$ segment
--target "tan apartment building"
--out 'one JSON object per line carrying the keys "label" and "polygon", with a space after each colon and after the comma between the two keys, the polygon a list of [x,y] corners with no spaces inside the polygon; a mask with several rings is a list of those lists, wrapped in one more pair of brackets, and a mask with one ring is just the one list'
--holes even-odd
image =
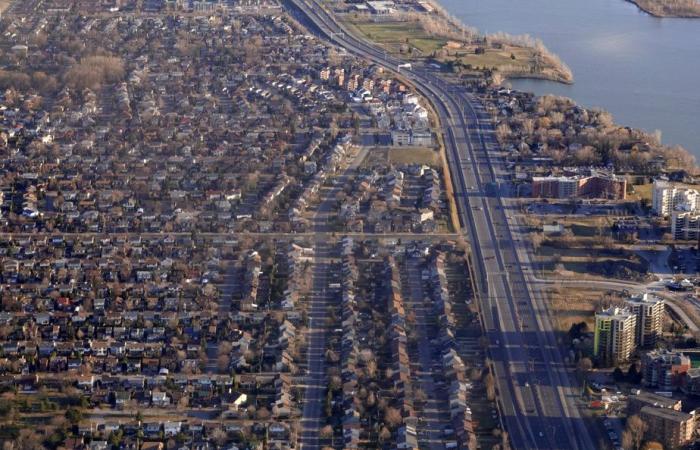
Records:
{"label": "tan apartment building", "polygon": [[643,293],[632,297],[625,302],[630,311],[636,315],[636,321],[635,340],[637,346],[650,348],[656,346],[657,337],[661,336],[662,331],[664,308],[664,300],[660,298],[647,293]]}
{"label": "tan apartment building", "polygon": [[696,416],[694,412],[690,413],[664,408],[659,408],[651,406],[646,406],[641,409],[640,416],[647,425],[646,438],[652,440],[662,443],[664,449],[670,450],[680,448],[692,441],[696,425]]}
{"label": "tan apartment building", "polygon": [[594,346],[594,355],[600,362],[604,366],[611,366],[626,362],[628,360],[635,348],[636,324],[636,315],[628,309],[612,308],[612,307],[595,314],[595,321]]}

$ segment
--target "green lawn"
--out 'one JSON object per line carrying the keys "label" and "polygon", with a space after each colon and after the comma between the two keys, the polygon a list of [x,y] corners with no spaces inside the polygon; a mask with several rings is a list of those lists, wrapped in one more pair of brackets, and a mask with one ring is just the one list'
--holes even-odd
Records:
{"label": "green lawn", "polygon": [[[415,56],[430,56],[435,51],[442,49],[447,44],[447,39],[433,36],[427,33],[419,24],[408,22],[353,22],[352,25],[369,39],[375,42],[395,48],[403,43],[417,49],[423,54]],[[503,48],[490,48],[483,54],[474,54],[474,48],[457,50],[457,58],[465,65],[482,68],[497,68],[510,72],[529,72],[532,64],[533,53],[531,49],[507,46]],[[454,56],[448,56],[445,61],[454,60]],[[516,56],[513,60],[511,55]]]}
{"label": "green lawn", "polygon": [[445,45],[446,40],[431,36],[424,31],[418,24],[405,22],[387,22],[383,23],[367,22],[357,22],[353,24],[357,29],[371,40],[380,44],[395,45],[406,44],[419,50],[425,55],[430,55],[433,51],[438,50]]}
{"label": "green lawn", "polygon": [[[510,71],[519,71],[526,72],[530,70],[533,56],[533,52],[529,49],[525,48],[507,47],[501,49],[487,49],[485,53],[480,54],[476,54],[472,52],[466,52],[458,57],[462,64],[485,68],[510,68]],[[515,56],[515,60],[510,56]]]}

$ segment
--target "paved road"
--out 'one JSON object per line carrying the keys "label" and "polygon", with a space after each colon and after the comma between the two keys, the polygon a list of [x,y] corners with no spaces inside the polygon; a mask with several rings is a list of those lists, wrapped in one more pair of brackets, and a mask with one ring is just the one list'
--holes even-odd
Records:
{"label": "paved road", "polygon": [[421,420],[417,427],[420,449],[445,450],[444,431],[451,428],[451,423],[449,409],[449,401],[446,390],[438,388],[437,383],[445,380],[439,378],[439,373],[432,367],[441,363],[441,349],[432,343],[431,339],[435,338],[435,314],[424,282],[422,278],[423,259],[415,257],[408,257],[402,265],[401,279],[402,293],[406,306],[415,314],[416,320],[414,328],[417,341],[416,348],[409,347],[409,355],[412,361],[411,372],[417,384],[426,396],[426,401],[420,414]]}
{"label": "paved road", "polygon": [[[240,289],[238,281],[238,271],[235,262],[229,262],[224,278],[223,282],[218,286],[220,291],[219,298],[219,302],[217,310],[217,316],[220,321],[228,317],[231,309],[233,293]],[[218,368],[219,347],[219,343],[216,339],[208,342],[206,350],[207,360],[205,371],[210,374],[222,372],[223,373],[229,373],[228,368]]]}
{"label": "paved road", "polygon": [[[617,280],[544,280],[530,276],[533,280],[532,284],[563,286],[593,286],[598,288],[614,290],[627,290],[633,293],[643,293],[649,291],[650,288],[654,288],[654,294],[665,300],[665,306],[682,322],[686,325],[691,332],[695,332],[700,331],[699,325],[682,310],[679,303],[686,300],[679,298],[679,295],[673,295],[662,290],[665,289],[662,283],[656,282],[646,284],[642,284]],[[693,300],[693,305],[700,310],[700,304]]]}
{"label": "paved road", "polygon": [[362,149],[354,158],[340,176],[334,187],[323,187],[321,191],[321,201],[313,217],[312,226],[314,237],[314,258],[312,272],[312,288],[308,306],[309,331],[307,337],[308,344],[306,381],[302,413],[302,429],[299,441],[301,450],[316,450],[328,445],[328,440],[320,439],[320,429],[326,424],[324,408],[327,390],[327,380],[325,355],[330,325],[327,319],[332,316],[328,313],[339,308],[338,292],[328,288],[332,273],[337,272],[338,268],[333,260],[338,258],[338,248],[328,236],[333,230],[332,220],[337,216],[337,206],[336,195],[340,191],[352,172],[356,170],[366,155],[368,149]]}
{"label": "paved road", "polygon": [[563,449],[596,449],[575,405],[575,388],[566,369],[541,294],[531,290],[522,271],[501,196],[501,179],[497,177],[490,154],[496,147],[492,127],[479,103],[466,92],[423,67],[399,68],[402,61],[349,34],[317,0],[289,0],[288,4],[301,20],[314,27],[321,35],[350,52],[394,71],[398,70],[431,102],[440,118],[461,221],[470,239],[485,327],[491,343],[490,352],[496,377],[501,411],[514,448]]}
{"label": "paved road", "polygon": [[[455,233],[429,233],[401,232],[379,233],[365,232],[329,231],[310,231],[308,232],[238,232],[218,233],[198,232],[195,236],[207,239],[225,239],[235,241],[239,238],[248,236],[253,238],[258,237],[277,239],[291,239],[316,237],[321,236],[325,238],[348,236],[363,239],[400,239],[434,241],[456,239],[459,235]],[[2,233],[5,239],[32,238],[36,239],[57,237],[70,238],[94,238],[99,239],[139,237],[146,239],[152,239],[170,237],[192,237],[193,232],[173,232],[167,233],[137,232],[101,232],[97,233],[89,232],[64,233],[60,232],[37,232],[35,233]]]}
{"label": "paved road", "polygon": [[315,252],[312,275],[313,276],[312,289],[308,305],[308,311],[309,328],[307,336],[307,364],[306,379],[302,412],[302,427],[300,442],[302,450],[321,449],[319,431],[325,424],[325,417],[324,410],[327,384],[325,352],[327,345],[328,326],[326,321],[328,309],[331,305],[332,300],[327,288],[331,267],[327,260],[333,249],[328,243],[317,241],[314,248]]}

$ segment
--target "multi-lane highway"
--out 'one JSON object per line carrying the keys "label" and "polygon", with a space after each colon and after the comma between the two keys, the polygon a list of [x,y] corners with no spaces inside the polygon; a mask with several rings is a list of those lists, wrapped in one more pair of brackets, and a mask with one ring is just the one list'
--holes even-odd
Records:
{"label": "multi-lane highway", "polygon": [[490,120],[478,101],[461,87],[452,84],[426,67],[398,68],[403,62],[348,32],[318,0],[288,0],[288,5],[299,18],[325,38],[352,53],[392,70],[401,72],[432,105],[440,119],[461,222],[471,244],[483,321],[490,341],[490,353],[496,378],[501,412],[514,449],[591,449],[599,447],[592,440],[575,404],[576,393],[559,348],[541,293],[529,285],[518,256],[518,247],[524,244],[513,239],[509,222],[509,212],[502,196],[510,190],[501,175],[504,171],[503,162],[493,153],[497,146]]}

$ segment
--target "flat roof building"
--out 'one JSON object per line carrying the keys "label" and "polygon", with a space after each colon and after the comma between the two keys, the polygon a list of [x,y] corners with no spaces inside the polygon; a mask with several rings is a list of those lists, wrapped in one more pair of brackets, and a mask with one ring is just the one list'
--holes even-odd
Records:
{"label": "flat roof building", "polygon": [[623,309],[612,307],[595,314],[595,320],[594,343],[594,355],[603,366],[613,366],[628,361],[628,360],[635,348],[636,322],[636,315],[628,309]]}
{"label": "flat roof building", "polygon": [[644,354],[641,360],[641,368],[644,384],[649,387],[656,388],[665,391],[670,391],[680,388],[684,383],[685,377],[691,366],[690,358],[680,352],[673,352],[664,349],[651,351]]}
{"label": "flat roof building", "polygon": [[559,198],[563,199],[572,198],[599,198],[621,200],[626,198],[626,189],[627,183],[625,178],[609,173],[592,170],[586,175],[560,176],[533,177],[532,186],[532,193],[533,197],[553,198]]}
{"label": "flat roof building", "polygon": [[628,397],[628,415],[633,415],[638,414],[645,407],[650,406],[658,408],[670,409],[680,411],[682,407],[682,402],[679,400],[670,398],[646,391],[637,391],[637,393]]}
{"label": "flat roof building", "polygon": [[665,449],[676,449],[684,446],[693,440],[696,423],[696,417],[695,412],[687,413],[671,409],[652,407],[654,406],[646,406],[641,409],[640,416],[647,426],[646,435],[647,439],[653,440],[661,443]]}
{"label": "flat roof building", "polygon": [[658,337],[662,335],[662,331],[664,308],[664,300],[648,293],[643,293],[629,298],[626,302],[627,307],[636,315],[636,320],[635,341],[637,346],[650,348],[655,346]]}

